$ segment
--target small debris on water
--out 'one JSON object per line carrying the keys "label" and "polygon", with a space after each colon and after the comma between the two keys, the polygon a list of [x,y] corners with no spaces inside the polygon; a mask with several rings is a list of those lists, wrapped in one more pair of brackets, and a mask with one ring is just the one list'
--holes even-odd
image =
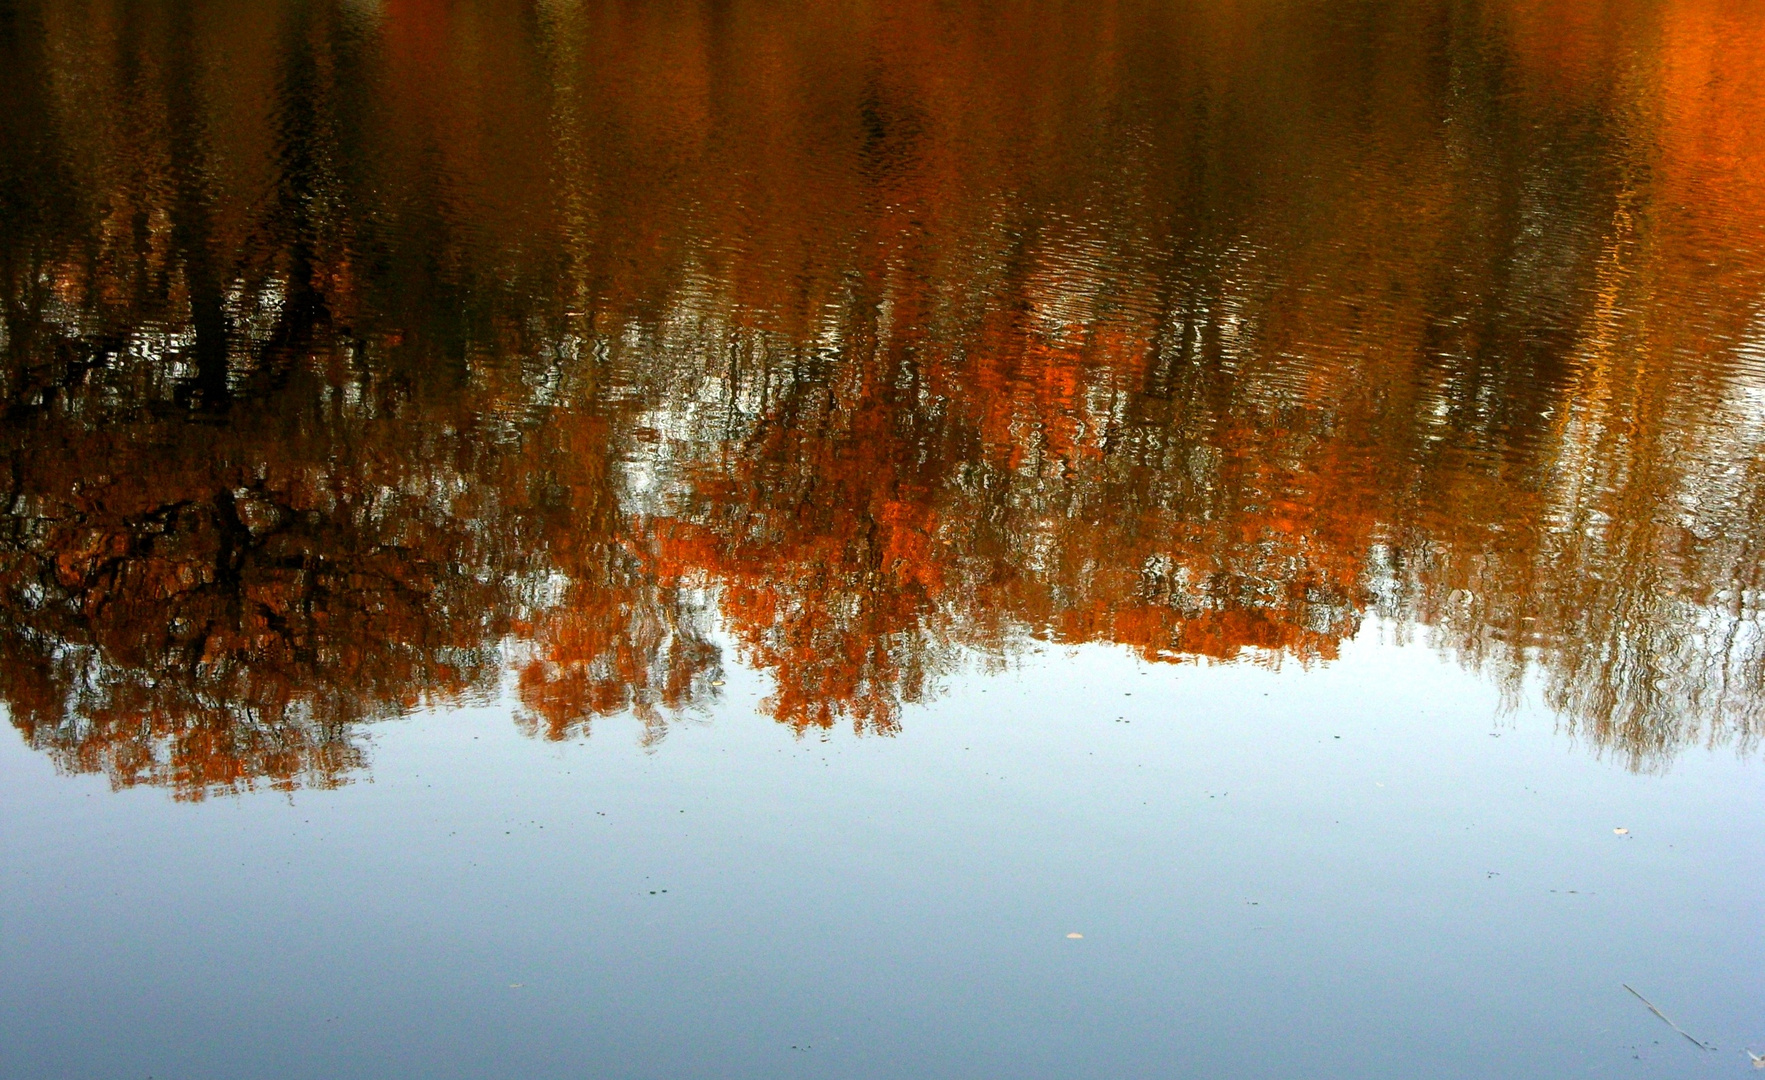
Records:
{"label": "small debris on water", "polygon": [[[1701,1049],[1709,1051],[1717,1048],[1694,1037],[1681,1028],[1669,1018],[1657,1007],[1632,987],[1627,984],[1621,984],[1624,988],[1645,1005],[1651,1012],[1688,1041]],[[1755,1068],[1761,1067],[1759,1060],[1754,1058]]]}
{"label": "small debris on water", "polygon": [[1074,932],[1066,934],[1066,938],[1070,940],[1079,940],[1083,938],[1083,934]]}

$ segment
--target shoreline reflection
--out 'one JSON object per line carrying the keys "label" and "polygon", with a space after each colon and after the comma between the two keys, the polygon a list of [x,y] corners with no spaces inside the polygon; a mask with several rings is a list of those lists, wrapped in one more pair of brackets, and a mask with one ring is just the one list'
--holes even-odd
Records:
{"label": "shoreline reflection", "polygon": [[3,517],[0,521],[0,699],[23,737],[63,766],[196,797],[237,788],[335,785],[364,765],[356,725],[430,705],[483,700],[512,676],[523,728],[544,739],[585,735],[595,717],[633,710],[659,740],[671,715],[713,700],[723,672],[714,626],[777,685],[765,709],[783,724],[889,733],[964,655],[1001,657],[1024,641],[1119,644],[1150,660],[1329,661],[1370,615],[1400,624],[1514,691],[1535,671],[1566,728],[1635,769],[1662,767],[1687,745],[1755,742],[1765,710],[1765,128],[1765,18],[1718,0],[1601,9],[1566,2],[1409,5],[1195,2],[1075,10],[1033,4],[962,17],[932,5],[714,5],[649,12],[588,3],[35,3],[0,28],[8,116],[0,121]]}

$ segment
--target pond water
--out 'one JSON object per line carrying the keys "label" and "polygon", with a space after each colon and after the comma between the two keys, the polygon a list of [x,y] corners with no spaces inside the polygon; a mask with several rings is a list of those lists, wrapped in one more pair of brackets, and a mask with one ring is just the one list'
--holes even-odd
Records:
{"label": "pond water", "polygon": [[1765,9],[1744,0],[1117,0],[1103,4],[809,0],[612,4],[572,0],[16,0],[0,8],[0,702],[0,1073],[8,1077],[1692,1077],[1751,1074],[1765,1048],[1765,772]]}

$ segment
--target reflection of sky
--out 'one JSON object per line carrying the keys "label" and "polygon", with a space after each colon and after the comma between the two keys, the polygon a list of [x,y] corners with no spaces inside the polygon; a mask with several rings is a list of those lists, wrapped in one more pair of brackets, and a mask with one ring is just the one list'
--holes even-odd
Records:
{"label": "reflection of sky", "polygon": [[[1045,650],[998,674],[958,678],[889,740],[832,734],[795,741],[753,712],[769,685],[751,669],[731,669],[712,724],[675,726],[664,752],[640,752],[630,720],[606,719],[587,741],[547,744],[516,736],[504,704],[373,726],[373,779],[330,791],[178,803],[153,790],[107,795],[102,778],[65,778],[15,740],[0,745],[0,782],[12,797],[1,823],[0,1058],[7,1076],[299,1077],[1265,1076],[1368,1078],[1728,1074],[1761,1031],[1757,884],[1765,870],[1757,774],[1726,751],[1685,753],[1664,776],[1636,776],[1564,745],[1548,715],[1528,707],[1503,715],[1494,691],[1423,647],[1382,645],[1368,632],[1327,668],[1140,665],[1117,649]],[[1721,1053],[1700,1056],[1623,991],[1627,982]]]}

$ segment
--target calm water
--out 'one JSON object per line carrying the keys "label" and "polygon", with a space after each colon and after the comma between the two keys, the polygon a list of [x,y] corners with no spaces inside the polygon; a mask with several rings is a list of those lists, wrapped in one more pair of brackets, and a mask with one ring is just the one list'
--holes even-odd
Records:
{"label": "calm water", "polygon": [[1694,1077],[1744,1074],[1765,1043],[1765,622],[1765,10],[1752,0],[1133,0],[1093,4],[808,0],[609,4],[555,0],[0,0],[0,706],[16,735],[0,745],[0,1073],[8,1077]]}

